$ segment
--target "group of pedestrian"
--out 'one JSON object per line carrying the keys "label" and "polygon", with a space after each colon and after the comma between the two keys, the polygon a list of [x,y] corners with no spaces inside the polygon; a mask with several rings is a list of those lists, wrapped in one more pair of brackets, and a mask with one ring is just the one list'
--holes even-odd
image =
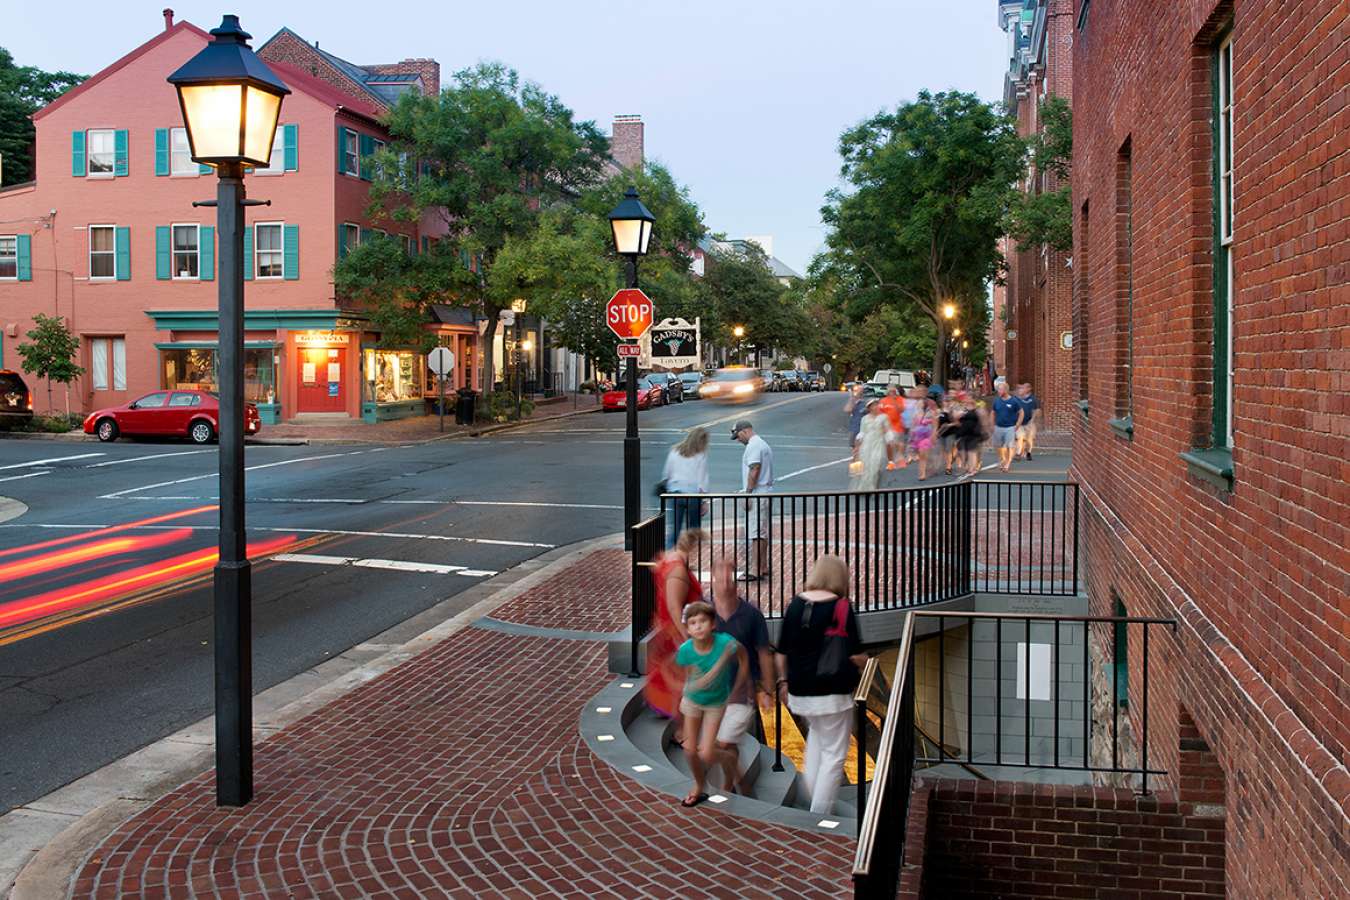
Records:
{"label": "group of pedestrian", "polygon": [[720,768],[724,791],[745,794],[739,759],[739,745],[759,719],[756,707],[768,709],[778,701],[808,725],[802,777],[812,812],[830,815],[841,783],[850,732],[851,696],[865,661],[858,624],[847,599],[849,572],[844,561],[832,555],[818,557],[801,590],[787,606],[777,643],[772,645],[763,613],[737,594],[733,561],[721,558],[712,566],[712,603],[705,601],[702,588],[689,565],[690,556],[708,536],[700,530],[686,530],[652,568],[657,597],[655,632],[648,645],[646,700],[656,713],[680,720],[680,740],[694,783],[680,804],[690,808],[707,801],[710,775]]}

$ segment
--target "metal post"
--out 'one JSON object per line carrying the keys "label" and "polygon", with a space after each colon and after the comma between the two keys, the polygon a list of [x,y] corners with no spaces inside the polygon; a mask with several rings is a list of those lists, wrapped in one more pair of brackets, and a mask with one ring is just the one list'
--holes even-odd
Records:
{"label": "metal post", "polygon": [[444,433],[444,416],[445,394],[445,376],[438,374],[439,392],[439,431]]}
{"label": "metal post", "polygon": [[[626,430],[623,447],[624,471],[624,521],[625,549],[632,550],[632,529],[639,519],[640,493],[640,442],[638,429],[637,390],[637,357],[628,357],[626,385]],[[636,257],[628,259],[627,274],[627,288],[637,288],[637,266]]]}
{"label": "metal post", "polygon": [[867,743],[866,728],[867,724],[866,709],[866,700],[855,702],[856,720],[855,724],[856,732],[857,762],[857,820],[861,823],[865,808],[866,776],[866,755]]}
{"label": "metal post", "polygon": [[252,713],[251,674],[251,573],[246,551],[245,516],[243,344],[244,340],[243,285],[244,192],[242,163],[231,163],[218,166],[217,227],[220,240],[220,266],[218,291],[219,345],[219,558],[214,573],[215,702],[217,806],[244,807],[253,795],[251,727]]}

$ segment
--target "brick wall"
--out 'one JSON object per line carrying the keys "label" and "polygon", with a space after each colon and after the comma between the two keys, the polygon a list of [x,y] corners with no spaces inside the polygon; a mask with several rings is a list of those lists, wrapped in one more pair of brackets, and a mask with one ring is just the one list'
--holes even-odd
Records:
{"label": "brick wall", "polygon": [[[1074,37],[1075,158],[1073,175],[1079,327],[1091,412],[1076,425],[1073,477],[1083,485],[1082,533],[1087,587],[1093,614],[1109,614],[1114,592],[1131,614],[1177,618],[1178,636],[1151,647],[1150,734],[1164,737],[1165,768],[1178,772],[1186,733],[1214,749],[1229,813],[1227,879],[1234,896],[1350,896],[1345,837],[1350,831],[1350,616],[1343,605],[1350,579],[1350,477],[1350,352],[1345,349],[1350,268],[1350,109],[1344,101],[1350,78],[1343,0],[1306,0],[1295,8],[1272,0],[1192,0],[1160,5],[1092,0],[1085,28]],[[1211,140],[1212,60],[1218,34],[1231,26],[1234,50],[1234,405],[1231,491],[1198,476],[1179,455],[1209,441],[1212,410],[1214,201]],[[1106,424],[1120,402],[1117,370],[1124,325],[1120,316],[1120,149],[1128,142],[1132,174],[1133,435],[1123,437]],[[1131,724],[1137,727],[1138,646],[1130,643]],[[1081,218],[1085,205],[1092,221],[1089,245]]]}
{"label": "brick wall", "polygon": [[1194,805],[1167,794],[1137,796],[1130,789],[985,781],[926,780],[928,829],[922,874],[922,896],[948,898],[985,897],[1012,898],[1078,897],[1085,898],[1224,897],[1224,818],[1197,814]]}
{"label": "brick wall", "polygon": [[612,128],[611,157],[625,170],[640,170],[643,165],[645,157],[644,139],[644,125],[640,116],[632,115],[615,116]]}
{"label": "brick wall", "polygon": [[424,95],[434,95],[439,93],[440,87],[440,65],[434,59],[426,58],[409,58],[398,63],[362,65],[362,67],[375,74],[414,74],[420,77],[422,82]]}
{"label": "brick wall", "polygon": [[315,48],[288,31],[282,31],[258,50],[258,56],[264,60],[290,64],[332,85],[346,94],[371,104],[378,101],[361,86],[328,62]]}

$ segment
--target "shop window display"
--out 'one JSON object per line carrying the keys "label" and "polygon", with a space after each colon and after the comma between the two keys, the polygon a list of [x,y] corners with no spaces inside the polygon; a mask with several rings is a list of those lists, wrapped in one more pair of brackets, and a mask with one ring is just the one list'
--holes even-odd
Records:
{"label": "shop window display", "polygon": [[425,367],[423,355],[412,351],[367,349],[365,353],[365,373],[370,396],[378,403],[396,402],[419,399],[422,395],[422,386],[419,375]]}
{"label": "shop window display", "polygon": [[[176,348],[160,350],[162,380],[161,387],[168,389],[217,391],[218,387],[217,354],[215,348]],[[245,400],[254,403],[272,403],[275,399],[273,351],[267,347],[244,350]]]}

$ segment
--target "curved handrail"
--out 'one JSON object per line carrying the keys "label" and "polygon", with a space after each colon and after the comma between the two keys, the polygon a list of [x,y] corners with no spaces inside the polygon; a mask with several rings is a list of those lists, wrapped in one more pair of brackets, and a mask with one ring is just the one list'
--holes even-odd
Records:
{"label": "curved handrail", "polygon": [[871,867],[873,851],[883,803],[891,773],[891,764],[898,725],[903,716],[901,709],[909,671],[909,658],[913,651],[914,614],[905,616],[890,703],[877,751],[872,783],[871,801],[866,805],[859,823],[857,845],[852,872],[854,877],[869,875]]}

